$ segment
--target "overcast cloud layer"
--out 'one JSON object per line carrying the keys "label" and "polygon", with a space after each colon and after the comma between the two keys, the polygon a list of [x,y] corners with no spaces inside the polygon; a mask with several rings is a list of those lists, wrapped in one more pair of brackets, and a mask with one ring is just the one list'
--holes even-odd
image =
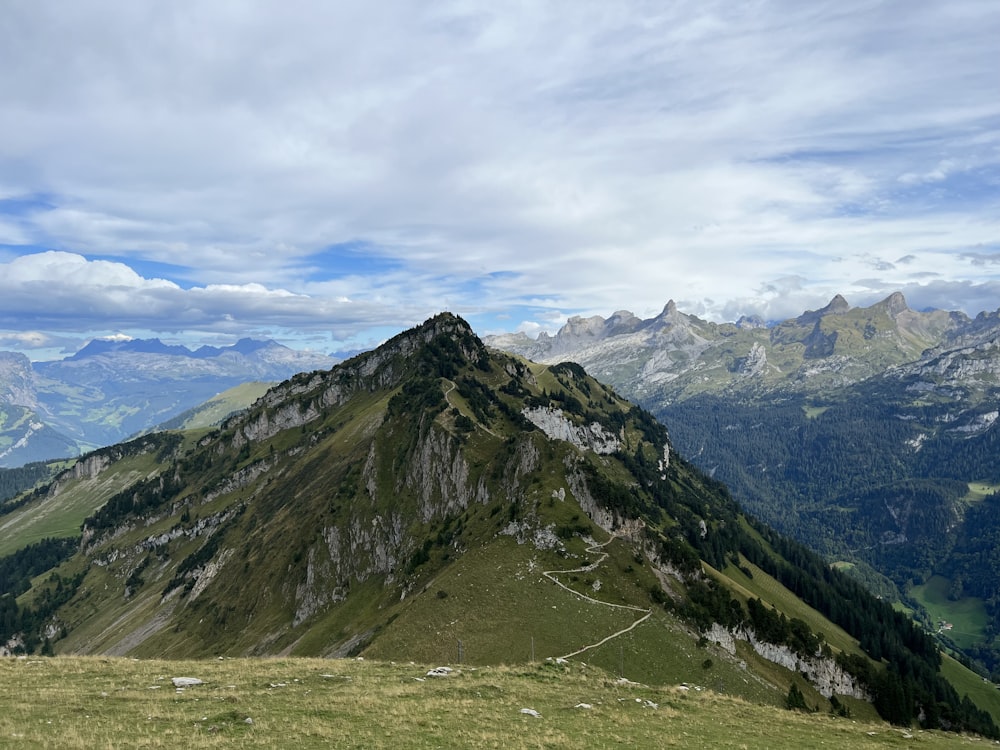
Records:
{"label": "overcast cloud layer", "polygon": [[465,315],[479,332],[555,330],[571,314],[609,314],[621,308],[649,318],[673,298],[682,311],[721,321],[752,313],[776,320],[823,306],[836,292],[863,306],[901,290],[915,309],[932,306],[975,313],[1000,308],[1000,77],[997,73],[1000,5],[993,1],[688,2],[368,3],[291,0],[279,3],[11,0],[0,16],[0,347],[38,356],[76,350],[88,337],[124,333],[187,343],[221,343],[247,334],[326,351],[371,343],[445,309]]}

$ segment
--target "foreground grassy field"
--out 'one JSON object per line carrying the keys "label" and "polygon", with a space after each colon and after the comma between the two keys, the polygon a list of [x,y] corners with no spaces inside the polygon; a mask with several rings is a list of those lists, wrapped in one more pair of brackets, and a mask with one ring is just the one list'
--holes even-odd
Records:
{"label": "foreground grassy field", "polygon": [[[864,748],[949,748],[985,744],[977,738],[912,730],[757,705],[692,686],[649,687],[625,682],[583,663],[525,665],[517,667],[456,667],[445,677],[427,676],[428,666],[349,660],[293,659],[192,661],[138,660],[87,657],[0,659],[0,746],[13,748],[234,747],[358,748],[507,747]],[[177,689],[173,677],[196,677],[204,684]]]}

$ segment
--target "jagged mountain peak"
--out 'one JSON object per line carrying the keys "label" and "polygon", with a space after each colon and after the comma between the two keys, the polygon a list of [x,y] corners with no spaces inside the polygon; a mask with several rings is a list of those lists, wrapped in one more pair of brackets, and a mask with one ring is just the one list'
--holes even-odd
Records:
{"label": "jagged mountain peak", "polygon": [[883,300],[872,306],[876,309],[884,309],[890,317],[894,318],[902,313],[910,311],[903,293],[896,291]]}
{"label": "jagged mountain peak", "polygon": [[801,325],[814,325],[817,321],[828,315],[839,315],[844,314],[850,311],[851,307],[847,300],[840,294],[836,294],[826,306],[817,310],[808,310],[794,320]]}
{"label": "jagged mountain peak", "polygon": [[818,311],[823,314],[840,314],[849,311],[851,307],[847,300],[841,294],[836,294],[828,304],[822,310]]}
{"label": "jagged mountain peak", "polygon": [[761,316],[757,315],[742,315],[736,322],[735,326],[739,329],[753,329],[766,328],[767,324]]}
{"label": "jagged mountain peak", "polygon": [[653,322],[657,324],[676,324],[682,321],[685,316],[679,312],[675,302],[671,299],[666,304],[660,314],[653,319]]}
{"label": "jagged mountain peak", "polygon": [[570,317],[560,331],[558,335],[566,338],[573,337],[589,336],[594,337],[600,335],[603,331],[605,323],[605,318],[597,315],[588,317],[576,316]]}

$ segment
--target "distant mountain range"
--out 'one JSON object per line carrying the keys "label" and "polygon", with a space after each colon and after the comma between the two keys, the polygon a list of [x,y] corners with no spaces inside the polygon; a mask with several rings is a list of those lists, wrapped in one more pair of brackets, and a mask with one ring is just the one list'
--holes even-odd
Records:
{"label": "distant mountain range", "polygon": [[[902,294],[896,293],[867,308],[855,308],[838,295],[824,308],[771,324],[749,319],[719,325],[680,312],[671,301],[657,317],[644,321],[623,310],[609,317],[573,318],[554,336],[505,335],[488,338],[486,343],[543,363],[577,362],[591,374],[652,411],[666,425],[678,450],[731,488],[741,505],[765,522],[849,568],[874,590],[907,603],[932,630],[1000,674],[1000,472],[1000,312],[982,312],[973,319],[961,312],[910,310]],[[971,613],[961,627],[947,628],[962,612]]]}
{"label": "distant mountain range", "polygon": [[157,339],[109,340],[95,339],[74,355],[57,361],[31,363],[22,353],[0,352],[0,467],[18,466],[29,462],[74,455],[99,446],[110,445],[169,420],[235,386],[252,381],[279,382],[296,373],[331,367],[337,360],[328,356],[294,350],[272,341],[244,339],[229,347],[202,347],[194,351],[182,346],[169,346]]}
{"label": "distant mountain range", "polygon": [[795,318],[766,324],[758,318],[742,318],[735,323],[713,323],[680,312],[671,300],[659,315],[643,321],[627,311],[618,311],[610,317],[571,318],[555,336],[542,333],[535,340],[522,333],[485,337],[488,344],[544,363],[572,359],[598,378],[660,404],[676,402],[701,393],[731,393],[745,399],[769,393],[815,393],[855,383],[897,366],[918,361],[927,349],[960,343],[969,335],[996,335],[996,315],[981,315],[975,320],[960,312],[910,310],[902,294],[896,293],[869,308],[854,308],[839,294],[823,309],[806,312]]}

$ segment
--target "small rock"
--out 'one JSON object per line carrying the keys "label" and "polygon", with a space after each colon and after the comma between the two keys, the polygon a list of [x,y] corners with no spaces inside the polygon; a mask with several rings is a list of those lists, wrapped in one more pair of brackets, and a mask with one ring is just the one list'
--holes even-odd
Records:
{"label": "small rock", "polygon": [[245,724],[249,725],[253,725],[254,723],[252,718],[251,717],[247,717],[244,721]]}
{"label": "small rock", "polygon": [[453,672],[452,668],[448,667],[437,667],[432,669],[427,672],[427,676],[434,677],[445,677],[449,676]]}
{"label": "small rock", "polygon": [[593,708],[592,704],[586,703],[582,703],[582,702],[575,705],[574,708],[581,709],[591,709]]}
{"label": "small rock", "polygon": [[173,677],[171,680],[174,686],[180,688],[204,684],[201,679],[190,677]]}

